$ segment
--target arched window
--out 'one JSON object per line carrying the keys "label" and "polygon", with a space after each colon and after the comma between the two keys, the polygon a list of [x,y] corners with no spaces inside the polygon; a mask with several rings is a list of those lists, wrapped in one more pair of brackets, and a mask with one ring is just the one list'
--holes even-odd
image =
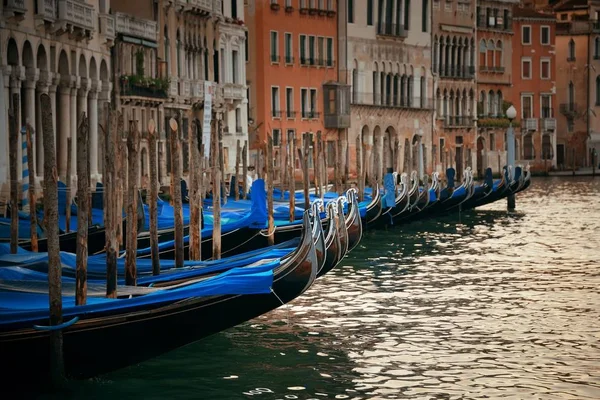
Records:
{"label": "arched window", "polygon": [[168,33],[168,29],[166,25],[164,27],[164,59],[166,63],[166,73],[168,77],[170,73],[169,64],[170,66],[170,51]]}
{"label": "arched window", "polygon": [[442,99],[439,87],[436,92],[436,109],[438,116],[439,117],[441,117],[443,115],[442,110]]}
{"label": "arched window", "polygon": [[596,78],[596,105],[600,105],[600,76],[599,74]]}
{"label": "arched window", "polygon": [[505,115],[504,114],[503,105],[503,96],[501,91],[499,90],[498,90],[496,95],[497,99],[497,114],[501,116]]}
{"label": "arched window", "polygon": [[571,110],[574,106],[574,86],[572,81],[569,82],[568,91],[568,99],[569,107]]}
{"label": "arched window", "polygon": [[494,92],[491,89],[488,94],[488,111],[491,116],[496,116],[496,101]]}
{"label": "arched window", "polygon": [[495,45],[493,41],[489,40],[487,44],[487,65],[488,67],[492,67],[496,65],[495,62],[494,58],[495,54]]}
{"label": "arched window", "polygon": [[484,39],[481,39],[479,49],[480,56],[479,63],[480,66],[487,66],[486,57],[487,48],[486,43]]}
{"label": "arched window", "polygon": [[426,80],[425,76],[421,76],[420,79],[420,106],[421,108],[425,108],[427,106],[426,101]]}
{"label": "arched window", "polygon": [[437,34],[434,38],[433,55],[432,53],[433,59],[433,71],[434,73],[437,72],[438,54],[438,41]]}
{"label": "arched window", "polygon": [[487,112],[486,95],[484,91],[481,91],[479,95],[478,105],[478,109],[477,112],[478,116],[487,116]]}
{"label": "arched window", "polygon": [[181,41],[180,34],[179,30],[177,30],[176,39],[176,55],[177,75],[179,77],[181,77]]}
{"label": "arched window", "polygon": [[600,59],[600,37],[596,37],[595,39],[594,50],[594,58],[596,59]]}
{"label": "arched window", "polygon": [[575,43],[573,39],[572,38],[569,42],[568,47],[568,61],[575,61]]}
{"label": "arched window", "polygon": [[533,136],[530,132],[523,137],[523,143],[524,159],[527,160],[534,160]]}
{"label": "arched window", "polygon": [[498,66],[502,67],[503,65],[503,46],[501,41],[499,39],[496,44],[496,54],[495,65]]}

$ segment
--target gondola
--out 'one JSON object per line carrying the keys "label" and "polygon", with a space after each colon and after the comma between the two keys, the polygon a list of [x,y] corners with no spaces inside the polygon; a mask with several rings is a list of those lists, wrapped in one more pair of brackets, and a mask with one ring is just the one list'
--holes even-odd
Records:
{"label": "gondola", "polygon": [[[137,308],[119,314],[83,313],[76,307],[65,309],[65,319],[73,321],[77,317],[77,321],[63,328],[65,369],[69,377],[79,379],[87,378],[141,362],[251,319],[289,302],[307,290],[316,278],[318,266],[309,219],[306,213],[303,222],[304,229],[302,239],[294,255],[274,270],[272,289],[269,294],[237,295],[222,295],[194,297],[172,302]],[[0,345],[3,362],[10,366],[1,376],[2,382],[34,384],[44,380],[48,375],[50,366],[49,353],[50,328],[44,327],[48,318],[7,323],[5,314],[0,323]],[[124,301],[135,301],[135,298]]]}

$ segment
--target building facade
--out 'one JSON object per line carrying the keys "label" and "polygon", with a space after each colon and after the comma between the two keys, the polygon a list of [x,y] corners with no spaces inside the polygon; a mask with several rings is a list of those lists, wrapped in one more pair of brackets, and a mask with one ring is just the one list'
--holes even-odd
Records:
{"label": "building facade", "polygon": [[515,155],[517,163],[530,164],[533,169],[546,171],[556,166],[556,112],[557,108],[556,95],[556,74],[555,19],[552,14],[543,14],[531,9],[514,6],[513,11],[513,27],[514,31],[512,60],[513,82],[512,100],[520,120],[520,129],[517,129]]}
{"label": "building facade", "polygon": [[[434,161],[431,155],[434,148],[432,137],[432,102],[433,79],[431,71],[432,56],[431,47],[431,17],[429,0],[349,0],[346,5],[344,20],[347,46],[346,65],[347,82],[351,84],[351,125],[348,131],[348,140],[351,171],[355,171],[356,157],[360,157],[362,166],[366,171],[368,179],[380,181],[387,170],[405,172],[418,171],[420,177],[432,172]],[[357,137],[361,137],[362,151],[356,152]]]}
{"label": "building facade", "polygon": [[433,0],[432,14],[433,20],[433,67],[435,100],[433,141],[434,147],[432,154],[435,170],[444,173],[448,167],[456,167],[457,179],[461,181],[464,168],[473,166],[472,158],[476,136],[475,122],[476,118],[476,78],[475,0],[466,0],[454,2],[448,2],[441,0]]}
{"label": "building facade", "polygon": [[[250,138],[252,152],[250,164],[258,165],[258,151],[265,142],[268,134],[274,138],[274,163],[277,170],[282,166],[281,147],[287,145],[289,136],[293,134],[296,140],[321,133],[327,142],[326,151],[331,162],[339,132],[337,128],[325,127],[325,83],[338,81],[337,58],[337,2],[330,0],[278,0],[266,1],[250,0],[245,8],[246,18],[249,29],[248,77],[250,89],[249,112],[251,117]],[[312,160],[308,161],[312,169]]]}
{"label": "building facade", "polygon": [[[559,169],[567,169],[591,166],[593,151],[600,152],[600,2],[595,0],[585,1],[570,0],[555,3],[554,12],[557,19],[556,26],[556,93],[559,110],[557,117],[556,152],[556,164]],[[594,160],[598,164],[598,155]]]}
{"label": "building facade", "polygon": [[[20,127],[28,123],[33,127],[33,153],[27,157],[33,157],[37,183],[43,176],[44,155],[43,151],[40,98],[41,94],[48,94],[51,98],[59,177],[65,183],[68,176],[76,177],[76,132],[78,122],[82,113],[88,114],[90,125],[90,167],[93,181],[100,179],[102,167],[98,123],[102,118],[103,104],[111,101],[112,81],[110,49],[115,36],[114,17],[109,14],[110,0],[94,0],[83,2],[68,0],[19,1],[9,0],[0,5],[0,16],[2,23],[0,30],[0,73],[2,78],[4,94],[0,98],[0,142],[0,183],[3,193],[8,193],[9,169],[8,109],[12,106],[14,95],[19,95],[20,108],[17,120]],[[71,172],[67,171],[67,155],[69,138],[71,138]],[[18,162],[18,176],[22,177],[22,165]],[[20,145],[17,159],[21,160],[22,151]]]}
{"label": "building facade", "polygon": [[490,167],[494,173],[499,173],[506,164],[506,133],[509,123],[505,116],[506,110],[513,104],[512,97],[513,76],[518,71],[513,71],[512,64],[513,51],[512,44],[514,32],[512,10],[514,4],[519,3],[514,0],[499,0],[497,1],[481,1],[477,3],[477,50],[478,55],[477,102],[478,130],[476,147],[477,164],[473,166],[480,175],[485,168]]}

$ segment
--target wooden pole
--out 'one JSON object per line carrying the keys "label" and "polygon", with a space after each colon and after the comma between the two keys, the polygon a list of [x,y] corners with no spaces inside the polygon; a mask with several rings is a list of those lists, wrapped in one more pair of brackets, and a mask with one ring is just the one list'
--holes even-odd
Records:
{"label": "wooden pole", "polygon": [[117,224],[119,220],[118,215],[120,208],[119,198],[118,194],[119,188],[116,169],[118,162],[118,151],[117,122],[118,116],[116,111],[110,109],[107,103],[105,107],[106,125],[106,130],[107,136],[105,140],[103,187],[104,191],[103,204],[104,202],[105,244],[107,271],[106,298],[117,298],[117,256],[119,249],[119,243],[117,235]]}
{"label": "wooden pole", "polygon": [[239,167],[241,156],[241,146],[240,141],[238,138],[236,145],[236,155],[235,176],[235,183],[234,188],[235,200],[238,201],[239,199]]}
{"label": "wooden pole", "polygon": [[189,133],[190,143],[190,200],[189,198],[190,208],[189,237],[189,256],[190,260],[201,260],[201,254],[200,209],[201,201],[199,190],[200,185],[199,181],[200,177],[199,171],[201,167],[200,162],[200,154],[198,146],[198,125],[195,119],[191,123],[192,129]]}
{"label": "wooden pole", "polygon": [[288,145],[287,143],[281,146],[281,154],[284,154],[283,159],[281,166],[283,176],[281,184],[281,189],[280,200],[284,199],[285,190],[289,183],[289,169],[288,165],[289,161],[288,149]]}
{"label": "wooden pole", "polygon": [[169,123],[171,131],[170,140],[172,167],[172,173],[171,177],[172,181],[173,198],[172,199],[174,210],[174,222],[175,254],[175,267],[178,268],[183,267],[184,256],[183,235],[182,197],[180,180],[181,180],[180,146],[178,129],[179,125],[177,121],[173,118],[171,118]]}
{"label": "wooden pole", "polygon": [[12,254],[16,254],[17,252],[19,234],[18,229],[19,224],[18,217],[18,179],[17,175],[18,167],[18,161],[19,131],[17,118],[19,114],[20,98],[18,94],[13,94],[12,102],[12,106],[9,112],[9,122],[10,126],[9,131],[9,145],[10,149],[9,153],[10,171],[10,201],[11,207],[10,250]]}
{"label": "wooden pole", "polygon": [[[44,217],[46,225],[48,260],[49,299],[50,319],[50,325],[54,326],[62,323],[62,293],[61,270],[58,224],[58,175],[56,163],[56,157],[53,128],[50,97],[46,94],[42,94],[40,99],[41,105],[44,155]],[[62,329],[50,331],[50,373],[53,382],[57,384],[64,380],[64,366]]]}
{"label": "wooden pole", "polygon": [[77,133],[77,173],[78,177],[77,188],[78,209],[77,210],[77,236],[76,259],[76,305],[85,305],[87,302],[87,273],[88,251],[88,225],[90,210],[90,189],[88,169],[88,150],[89,124],[86,114],[82,113]]}
{"label": "wooden pole", "polygon": [[314,140],[313,147],[312,157],[313,161],[313,170],[315,190],[315,195],[320,196],[321,191],[320,178],[319,173],[320,175],[320,143],[319,138],[322,132],[318,131],[317,134],[317,138],[315,142]]}
{"label": "wooden pole", "polygon": [[285,184],[287,172],[285,157],[285,148],[283,145],[283,139],[280,134],[279,151],[279,161],[278,176],[281,194],[282,199],[283,198],[283,194],[285,190]]}
{"label": "wooden pole", "polygon": [[350,150],[349,148],[348,133],[347,128],[344,132],[346,137],[345,142],[346,146],[345,147],[345,153],[344,158],[345,156],[344,165],[344,175],[343,179],[344,185],[344,191],[348,190],[350,188],[349,175]]}
{"label": "wooden pole", "polygon": [[215,121],[214,127],[212,144],[213,156],[213,184],[212,188],[213,192],[213,238],[212,258],[216,260],[221,258],[221,184],[220,186],[221,178],[221,172],[219,166],[219,153],[221,147],[219,141],[222,121],[219,119]]}
{"label": "wooden pole", "polygon": [[29,182],[29,192],[28,190],[30,209],[30,227],[31,247],[31,251],[37,252],[38,250],[37,223],[35,183],[35,169],[33,156],[32,133],[33,129],[29,123],[26,126],[26,134],[27,148],[28,160]]}
{"label": "wooden pole", "polygon": [[123,115],[119,113],[117,124],[117,131],[116,142],[118,155],[116,159],[117,161],[118,175],[119,183],[117,187],[118,193],[118,210],[116,215],[117,217],[117,237],[121,247],[123,244],[124,233],[123,230],[123,210],[126,210],[127,204],[127,192],[128,184],[127,186],[128,179],[127,172],[127,151],[126,142],[123,141],[124,136],[124,119]]}
{"label": "wooden pole", "polygon": [[244,146],[242,151],[243,179],[242,177],[243,185],[243,199],[246,200],[247,198],[247,194],[249,189],[247,186],[247,182],[246,178],[248,174],[247,155],[247,141],[245,141]]}
{"label": "wooden pole", "polygon": [[309,134],[305,134],[304,140],[303,171],[304,200],[305,209],[308,210],[310,206],[309,187],[310,180],[309,171],[309,153],[311,142],[311,137]]}
{"label": "wooden pole", "polygon": [[273,161],[273,140],[271,135],[268,135],[268,139],[266,149],[267,182],[267,201],[268,223],[268,246],[274,245],[274,233],[275,229],[274,218],[273,190],[273,176],[274,172]]}
{"label": "wooden pole", "polygon": [[359,133],[356,138],[356,161],[357,181],[359,201],[364,201],[364,188],[362,184],[362,160],[361,151],[362,147],[361,136]]}
{"label": "wooden pole", "polygon": [[343,191],[342,174],[342,166],[343,148],[342,143],[338,136],[337,146],[336,159],[336,185],[338,193],[342,194],[340,193]]}
{"label": "wooden pole", "polygon": [[294,147],[295,141],[295,135],[293,131],[289,131],[288,134],[288,147],[289,169],[289,219],[292,223],[295,219],[295,151]]}
{"label": "wooden pole", "polygon": [[65,208],[66,220],[65,218],[66,226],[66,233],[70,232],[71,214],[71,205],[72,197],[71,192],[72,178],[71,174],[72,162],[72,138],[68,136],[67,141],[67,155],[66,188],[66,199]]}
{"label": "wooden pole", "polygon": [[323,187],[321,194],[321,199],[323,200],[325,194],[328,190],[328,183],[329,183],[327,159],[327,143],[324,136],[321,139],[321,146],[322,150],[321,155],[321,159],[323,171],[322,170],[323,176],[321,183]]}
{"label": "wooden pole", "polygon": [[150,227],[149,231],[150,235],[150,241],[153,275],[160,275],[160,264],[158,242],[158,231],[157,210],[158,188],[157,152],[157,147],[156,124],[152,118],[148,123],[149,164],[150,174],[150,198],[149,202],[150,214]]}
{"label": "wooden pole", "polygon": [[136,268],[137,252],[137,235],[138,231],[137,227],[138,223],[137,216],[138,189],[139,165],[138,159],[139,151],[140,132],[138,131],[137,121],[130,121],[129,128],[129,133],[127,137],[128,157],[128,168],[129,184],[128,188],[129,192],[127,196],[126,229],[127,229],[126,246],[125,279],[125,284],[129,286],[136,286],[137,282],[137,272]]}
{"label": "wooden pole", "polygon": [[222,121],[219,125],[220,128],[218,132],[219,156],[218,158],[219,162],[219,167],[221,175],[220,184],[222,199],[223,204],[227,204],[227,194],[224,177],[225,175],[224,155],[222,139],[223,133]]}

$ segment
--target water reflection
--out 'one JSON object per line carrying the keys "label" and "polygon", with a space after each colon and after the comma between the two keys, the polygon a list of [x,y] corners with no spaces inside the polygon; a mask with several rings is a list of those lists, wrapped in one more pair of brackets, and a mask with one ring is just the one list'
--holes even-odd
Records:
{"label": "water reflection", "polygon": [[241,326],[146,363],[71,387],[74,396],[128,396],[223,399],[248,398],[272,399],[379,398],[520,398],[567,399],[600,398],[600,202],[600,179],[536,179],[529,190],[517,198],[518,213],[506,213],[504,203],[489,205],[484,209],[390,230],[368,233],[359,247],[334,270],[294,303]]}

